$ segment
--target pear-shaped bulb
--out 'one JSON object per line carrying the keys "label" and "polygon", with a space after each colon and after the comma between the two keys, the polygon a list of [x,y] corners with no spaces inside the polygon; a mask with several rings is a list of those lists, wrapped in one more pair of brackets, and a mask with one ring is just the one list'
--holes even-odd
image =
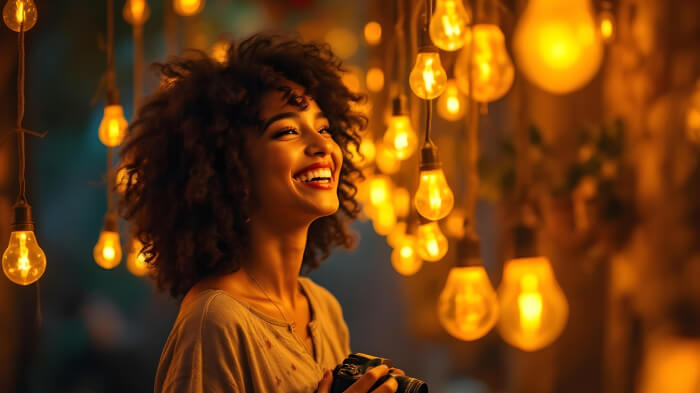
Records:
{"label": "pear-shaped bulb", "polygon": [[446,120],[451,121],[456,121],[464,117],[467,107],[466,99],[459,90],[457,83],[455,79],[449,79],[447,82],[445,92],[439,97],[437,105],[437,111],[440,116]]}
{"label": "pear-shaped bulb", "polygon": [[127,269],[135,276],[141,277],[148,273],[148,265],[146,261],[145,255],[142,253],[143,245],[137,238],[133,238],[132,240],[130,249],[126,259]]}
{"label": "pear-shaped bulb", "polygon": [[120,240],[118,232],[114,231],[103,230],[100,235],[98,241],[93,250],[93,256],[96,263],[104,269],[111,269],[119,265],[122,257],[122,249],[120,244]]}
{"label": "pear-shaped bulb", "polygon": [[430,220],[439,220],[447,216],[454,206],[454,195],[447,182],[444,173],[441,169],[433,169],[431,170],[421,170],[419,184],[414,201],[416,209],[420,215]]}
{"label": "pear-shaped bulb", "polygon": [[484,268],[482,265],[462,267],[454,267],[450,270],[446,284],[439,298],[438,307],[438,314],[441,324],[449,334],[458,339],[468,341],[475,340],[484,336],[492,329],[498,319],[499,311],[498,299]]}
{"label": "pear-shaped bulb", "polygon": [[412,127],[409,117],[405,115],[393,115],[389,120],[389,126],[383,137],[384,145],[393,150],[397,159],[404,160],[408,158],[416,151],[418,144],[418,139],[415,132]]}
{"label": "pear-shaped bulb", "polygon": [[121,105],[107,105],[104,110],[104,116],[99,127],[98,135],[100,140],[105,146],[112,147],[117,147],[123,140],[126,135],[128,124],[123,113],[123,109]]}
{"label": "pear-shaped bulb", "polygon": [[174,0],[173,4],[173,8],[175,12],[179,15],[184,16],[191,16],[197,14],[202,11],[205,5],[205,0]]}
{"label": "pear-shaped bulb", "polygon": [[150,8],[146,0],[127,0],[124,6],[123,11],[123,16],[126,21],[131,24],[135,26],[141,26],[147,21],[150,16]]}
{"label": "pear-shaped bulb", "polygon": [[417,54],[416,62],[409,76],[409,84],[413,92],[420,98],[428,100],[436,98],[443,93],[446,86],[447,78],[445,71],[441,63],[438,51],[424,51]]}
{"label": "pear-shaped bulb", "polygon": [[459,49],[465,45],[469,40],[469,25],[471,18],[464,6],[461,0],[437,0],[435,10],[430,21],[429,30],[430,37],[432,41],[437,47],[446,51],[454,51]]}
{"label": "pear-shaped bulb", "polygon": [[43,251],[39,246],[37,242],[33,231],[13,231],[10,235],[9,244],[2,257],[2,265],[5,275],[13,282],[19,285],[28,285],[37,281],[44,274],[46,267],[46,257]]}
{"label": "pear-shaped bulb", "polygon": [[442,259],[446,254],[448,250],[448,243],[447,239],[441,231],[437,221],[430,221],[419,226],[417,236],[417,251],[421,259],[428,262],[436,262]]}
{"label": "pear-shaped bulb", "polygon": [[422,261],[418,255],[416,248],[416,244],[417,240],[415,235],[406,234],[399,239],[396,247],[392,250],[391,259],[392,265],[399,274],[406,276],[412,275],[418,272],[422,266]]}
{"label": "pear-shaped bulb", "polygon": [[36,6],[32,0],[8,0],[3,9],[3,20],[8,27],[15,32],[26,31],[30,30],[37,23],[37,10]]}

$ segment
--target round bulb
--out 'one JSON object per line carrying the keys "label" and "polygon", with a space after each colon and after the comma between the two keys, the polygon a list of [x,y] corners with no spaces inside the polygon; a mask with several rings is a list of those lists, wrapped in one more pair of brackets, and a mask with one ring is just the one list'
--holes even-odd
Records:
{"label": "round bulb", "polygon": [[589,0],[556,1],[552,0],[530,0],[515,29],[513,45],[516,60],[524,75],[534,84],[545,90],[555,94],[567,94],[582,87],[594,77],[600,66],[603,53],[598,31],[593,16]]}
{"label": "round bulb", "polygon": [[468,25],[470,23],[471,17],[464,7],[461,0],[437,0],[435,10],[430,21],[429,30],[430,37],[432,41],[437,47],[446,51],[454,51],[463,47],[470,37]]}
{"label": "round bulb", "polygon": [[469,266],[467,267],[454,267],[450,270],[446,284],[440,295],[438,303],[438,316],[442,325],[449,334],[458,339],[468,341],[475,340],[484,336],[492,329],[498,319],[499,309],[498,299],[489,279],[483,266]]}
{"label": "round bulb", "polygon": [[390,175],[397,173],[400,169],[401,162],[396,156],[396,152],[392,149],[387,147],[385,144],[382,143],[377,145],[376,156],[375,160],[377,167],[381,172],[385,174]]}
{"label": "round bulb", "polygon": [[561,333],[565,327],[568,316],[568,304],[564,295],[555,278],[548,259],[543,257],[513,259],[506,263],[502,282],[498,290],[498,294],[501,314],[498,326],[500,334],[507,343],[526,351],[534,351],[542,348],[553,342]]}
{"label": "round bulb", "polygon": [[37,19],[37,10],[33,0],[8,0],[3,9],[3,20],[8,27],[15,32],[26,31],[30,30],[36,23]]}
{"label": "round bulb", "polygon": [[372,21],[366,24],[364,28],[364,35],[366,42],[370,45],[377,45],[381,40],[382,30],[381,26],[378,22]]}
{"label": "round bulb", "polygon": [[196,14],[202,11],[205,4],[205,0],[174,0],[173,5],[174,11],[178,14],[182,16],[191,16]]}
{"label": "round bulb", "polygon": [[443,93],[446,86],[447,79],[445,71],[441,63],[438,51],[418,52],[415,64],[409,75],[409,84],[413,92],[419,97],[427,100],[436,98]]}
{"label": "round bulb", "polygon": [[466,100],[459,90],[455,79],[449,79],[447,82],[445,92],[439,97],[437,105],[437,111],[440,116],[446,120],[451,121],[456,121],[464,117],[467,107]]}
{"label": "round bulb", "polygon": [[9,244],[2,257],[2,265],[5,275],[13,282],[19,285],[28,285],[37,281],[44,274],[46,267],[46,258],[44,253],[37,242],[33,231],[13,231],[10,235]]}
{"label": "round bulb", "polygon": [[418,141],[416,134],[411,125],[411,122],[408,116],[404,115],[393,115],[389,120],[389,126],[383,137],[384,145],[392,149],[396,157],[400,160],[404,160],[410,157],[415,151],[417,149]]}
{"label": "round bulb", "polygon": [[123,16],[126,21],[131,24],[137,26],[143,25],[150,16],[150,8],[145,0],[128,0],[125,4],[123,10]]}
{"label": "round bulb", "polygon": [[373,227],[376,233],[383,236],[389,235],[396,224],[396,217],[392,203],[384,203],[377,206],[374,212],[372,221],[373,223]]}
{"label": "round bulb", "polygon": [[143,248],[143,244],[137,239],[133,237],[130,250],[126,260],[127,265],[127,269],[135,276],[141,277],[148,273],[148,264],[146,263],[146,259],[143,253],[141,252]]}
{"label": "round bulb", "polygon": [[411,202],[410,197],[410,192],[406,188],[400,187],[394,190],[393,195],[393,201],[396,215],[400,218],[406,218],[410,212],[410,206]]}
{"label": "round bulb", "polygon": [[126,135],[128,124],[123,113],[123,109],[121,105],[107,105],[104,110],[104,116],[99,127],[98,135],[100,140],[105,146],[114,147],[118,146],[123,140]]}
{"label": "round bulb", "polygon": [[382,90],[384,86],[384,73],[380,68],[376,67],[371,67],[367,72],[366,77],[366,81],[367,89],[372,92],[378,92]]}
{"label": "round bulb", "polygon": [[466,47],[459,54],[455,67],[455,77],[462,94],[469,95],[469,68],[471,67],[473,85],[471,92],[475,101],[482,102],[491,102],[503,97],[510,89],[514,80],[515,70],[505,45],[505,38],[500,28],[493,24],[478,24],[473,27],[473,33],[472,48]]}
{"label": "round bulb", "polygon": [[104,269],[111,269],[115,267],[120,263],[122,256],[122,251],[120,243],[119,234],[113,231],[107,231],[103,230],[100,235],[99,239],[93,250],[93,256],[96,263]]}
{"label": "round bulb", "polygon": [[422,266],[422,261],[417,254],[415,246],[416,242],[416,236],[408,234],[401,237],[397,245],[393,250],[391,256],[391,263],[395,270],[401,275],[408,276],[412,275],[418,272]]}
{"label": "round bulb", "polygon": [[437,221],[432,221],[421,225],[418,227],[417,240],[417,247],[418,255],[424,260],[428,262],[436,262],[442,259],[446,255],[448,248],[448,241],[441,231]]}
{"label": "round bulb", "polygon": [[454,202],[454,196],[452,191],[448,185],[442,169],[435,169],[431,170],[421,170],[419,183],[414,202],[416,209],[421,216],[434,221],[439,220],[447,216],[453,208]]}

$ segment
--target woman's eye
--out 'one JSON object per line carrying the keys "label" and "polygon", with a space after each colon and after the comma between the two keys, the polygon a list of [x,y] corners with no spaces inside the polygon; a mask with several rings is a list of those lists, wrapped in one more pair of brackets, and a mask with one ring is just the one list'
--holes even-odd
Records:
{"label": "woman's eye", "polygon": [[284,135],[288,135],[295,134],[298,132],[293,128],[288,128],[284,129],[275,134],[275,138],[280,137]]}
{"label": "woman's eye", "polygon": [[325,132],[329,134],[331,134],[332,133],[329,127],[325,127],[321,129],[317,132],[321,133]]}

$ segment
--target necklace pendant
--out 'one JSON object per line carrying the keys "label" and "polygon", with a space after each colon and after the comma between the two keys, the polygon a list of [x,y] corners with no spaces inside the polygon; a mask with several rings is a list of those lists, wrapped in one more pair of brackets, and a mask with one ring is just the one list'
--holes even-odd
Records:
{"label": "necklace pendant", "polygon": [[296,325],[295,322],[291,322],[289,326],[289,330],[292,332],[296,331],[295,330]]}

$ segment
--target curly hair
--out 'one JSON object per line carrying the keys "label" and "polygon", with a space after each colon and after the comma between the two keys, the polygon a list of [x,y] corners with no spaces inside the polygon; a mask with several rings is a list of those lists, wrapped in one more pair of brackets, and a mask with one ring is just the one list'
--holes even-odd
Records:
{"label": "curly hair", "polygon": [[192,51],[186,56],[155,64],[165,82],[138,111],[120,154],[126,175],[125,190],[119,204],[120,215],[130,221],[131,232],[143,243],[143,253],[159,289],[179,299],[197,282],[204,277],[236,272],[248,246],[249,235],[246,223],[251,205],[249,192],[251,161],[245,150],[247,138],[262,131],[261,100],[267,93],[280,90],[291,105],[298,105],[299,97],[290,92],[289,81],[304,87],[304,92],[315,100],[328,119],[332,137],[342,150],[344,158],[339,177],[338,196],[341,205],[335,214],[317,219],[309,227],[302,266],[306,272],[317,268],[335,246],[353,247],[354,239],[346,224],[359,213],[354,182],[363,176],[352,161],[351,144],[357,150],[360,131],[368,126],[366,116],[353,110],[353,105],[367,99],[364,95],[352,92],[341,82],[342,64],[326,44],[305,42],[296,36],[257,34],[240,42],[231,42],[225,62],[219,62],[200,51]]}

